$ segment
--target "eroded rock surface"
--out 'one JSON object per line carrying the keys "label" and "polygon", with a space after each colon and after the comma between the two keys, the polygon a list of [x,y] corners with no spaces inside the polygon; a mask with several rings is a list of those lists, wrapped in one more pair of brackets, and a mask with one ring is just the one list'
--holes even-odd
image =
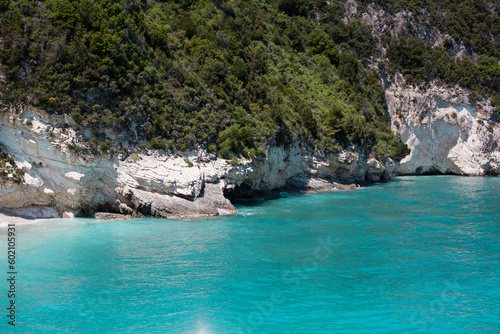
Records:
{"label": "eroded rock surface", "polygon": [[389,62],[387,51],[382,41],[384,36],[390,36],[393,40],[403,36],[413,36],[434,47],[443,47],[445,40],[451,45],[448,52],[457,59],[467,57],[476,63],[479,55],[470,47],[424,22],[421,17],[407,10],[391,15],[375,4],[369,4],[361,11],[355,9],[359,6],[355,0],[346,1],[344,17],[346,21],[356,19],[369,26],[381,52],[379,58],[373,60],[372,66],[379,71],[382,76],[391,124],[393,132],[399,133],[412,151],[410,155],[403,159],[395,172],[401,174],[409,174],[450,173],[464,175],[498,175],[500,171],[500,160],[499,145],[500,130],[498,124],[492,120],[491,114],[492,110],[488,99],[477,103],[471,103],[468,98],[468,91],[460,87],[443,84],[436,81],[430,84],[408,85],[400,73],[389,79],[385,70],[377,67],[379,62]]}
{"label": "eroded rock surface", "polygon": [[285,187],[291,182],[300,185],[302,180],[304,190],[356,188],[356,183],[390,179],[397,164],[390,159],[384,164],[374,159],[368,159],[354,150],[327,155],[313,151],[300,144],[289,147],[270,147],[265,156],[251,160],[242,160],[237,164],[232,164],[202,150],[190,152],[181,155],[155,151],[131,153],[128,157],[118,156],[81,156],[69,148],[78,144],[79,139],[71,128],[71,119],[56,115],[50,115],[34,108],[27,107],[21,111],[2,114],[0,122],[0,144],[16,161],[17,166],[25,171],[24,181],[18,184],[5,178],[0,183],[0,209],[28,217],[72,217],[82,214],[103,211],[131,215],[140,214],[161,217],[182,217],[236,213],[236,209],[225,196],[247,196],[257,192],[267,192]]}
{"label": "eroded rock surface", "polygon": [[500,171],[500,128],[498,124],[490,120],[491,108],[487,101],[477,108],[470,105],[468,98],[468,92],[457,86],[444,86],[434,83],[428,86],[418,87],[406,84],[402,76],[398,75],[386,91],[386,96],[391,122],[392,130],[401,134],[403,140],[412,150],[411,154],[402,160],[396,171],[401,174],[451,173],[462,175],[498,175]]}

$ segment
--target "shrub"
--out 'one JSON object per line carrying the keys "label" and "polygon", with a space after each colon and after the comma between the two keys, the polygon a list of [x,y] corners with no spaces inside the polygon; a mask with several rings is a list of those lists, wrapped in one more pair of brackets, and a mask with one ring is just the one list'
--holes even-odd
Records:
{"label": "shrub", "polygon": [[109,144],[110,143],[102,141],[104,142],[100,142],[100,144],[99,145],[102,152],[107,152],[110,148]]}
{"label": "shrub", "polygon": [[80,125],[82,124],[83,120],[83,119],[82,115],[78,112],[73,112],[71,115],[71,116],[75,122],[76,123]]}
{"label": "shrub", "polygon": [[149,144],[149,147],[153,149],[164,150],[167,148],[165,141],[165,140],[159,137],[156,137],[152,139]]}
{"label": "shrub", "polygon": [[279,9],[290,15],[296,15],[307,16],[309,12],[313,11],[313,2],[309,0],[279,0],[278,5]]}
{"label": "shrub", "polygon": [[207,151],[211,153],[216,151],[217,149],[216,145],[214,144],[210,144],[208,147]]}
{"label": "shrub", "polygon": [[238,158],[234,156],[231,160],[226,161],[226,163],[231,165],[235,165],[239,164],[239,162]]}

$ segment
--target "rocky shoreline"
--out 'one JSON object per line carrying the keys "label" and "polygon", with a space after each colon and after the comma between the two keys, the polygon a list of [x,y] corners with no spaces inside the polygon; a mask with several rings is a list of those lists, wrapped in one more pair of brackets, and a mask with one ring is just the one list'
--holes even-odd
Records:
{"label": "rocky shoreline", "polygon": [[402,160],[395,172],[400,175],[451,174],[473,176],[500,175],[500,124],[491,121],[492,108],[489,99],[474,106],[470,103],[467,91],[457,86],[442,87],[436,82],[424,87],[417,87],[407,84],[402,75],[397,74],[386,90],[386,98],[393,132],[401,134],[402,139],[410,148],[412,152]]}
{"label": "rocky shoreline", "polygon": [[35,218],[70,218],[78,216],[92,216],[97,212],[107,212],[133,216],[138,215],[157,217],[181,217],[218,215],[238,212],[228,198],[241,198],[278,191],[305,191],[331,189],[356,189],[356,183],[390,180],[396,165],[390,158],[386,163],[367,158],[354,149],[334,154],[325,154],[313,151],[301,143],[288,147],[269,147],[265,156],[250,160],[240,160],[236,163],[224,160],[202,150],[178,154],[156,151],[136,151],[127,155],[92,157],[83,157],[69,148],[78,143],[78,138],[70,126],[72,121],[65,116],[49,115],[38,109],[27,107],[21,111],[2,114],[0,122],[0,143],[15,160],[17,167],[24,172],[23,182],[17,184],[13,179],[5,178],[0,183],[0,209],[21,216]]}
{"label": "rocky shoreline", "polygon": [[[448,174],[476,176],[500,174],[500,126],[488,123],[491,108],[488,101],[476,108],[470,105],[466,91],[458,87],[443,87],[435,83],[427,87],[417,87],[406,84],[403,77],[397,74],[391,83],[385,76],[386,97],[392,130],[400,134],[412,151],[400,164],[388,159],[384,162],[365,156],[361,149],[353,147],[334,154],[315,151],[303,143],[296,143],[291,146],[269,146],[265,155],[251,160],[240,159],[236,162],[222,159],[202,149],[183,153],[152,150],[128,150],[126,154],[102,156],[84,156],[71,149],[86,141],[72,129],[73,121],[69,116],[50,115],[41,110],[27,106],[20,110],[4,111],[0,116],[0,146],[15,159],[16,167],[24,173],[23,181],[18,183],[12,175],[0,178],[0,210],[21,216],[33,218],[70,218],[78,216],[92,216],[98,211],[132,216],[173,217],[192,217],[237,213],[230,200],[279,196],[280,191],[293,192],[335,189],[355,189],[360,184],[390,180],[395,175]],[[131,145],[123,135],[113,138],[126,146]]]}
{"label": "rocky shoreline", "polygon": [[[308,179],[300,177],[289,181],[285,187],[281,189],[277,189],[266,193],[257,193],[250,197],[244,199],[240,198],[235,199],[236,201],[249,200],[272,199],[282,197],[283,193],[302,193],[322,191],[331,191],[354,190],[363,188],[360,184],[343,184],[322,179]],[[3,225],[12,224],[28,224],[43,221],[47,221],[60,218],[53,217],[49,218],[39,218],[26,216],[22,216],[11,213],[4,212],[0,212],[0,229]],[[101,220],[125,220],[145,217],[145,215],[139,212],[133,212],[129,214],[109,212],[96,212],[92,214],[94,219]],[[230,210],[218,209],[217,214],[188,213],[165,215],[160,217],[167,218],[173,218],[177,219],[207,217],[217,215],[238,214],[236,209]],[[72,218],[74,217],[66,214],[64,218]]]}
{"label": "rocky shoreline", "polygon": [[59,219],[60,218],[49,218],[45,219],[43,218],[39,219],[22,217],[20,216],[9,213],[4,212],[0,212],[0,229],[7,229],[7,228],[9,224],[22,225],[27,225],[39,223],[47,221],[51,221]]}

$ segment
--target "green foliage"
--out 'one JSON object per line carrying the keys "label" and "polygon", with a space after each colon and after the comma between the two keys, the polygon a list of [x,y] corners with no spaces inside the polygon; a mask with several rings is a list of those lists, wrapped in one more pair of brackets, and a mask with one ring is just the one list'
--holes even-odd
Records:
{"label": "green foliage", "polygon": [[220,133],[218,138],[219,146],[219,151],[220,155],[226,158],[230,157],[231,152],[241,152],[244,156],[248,156],[248,150],[255,147],[253,135],[251,131],[246,127],[241,127],[236,124],[234,124],[228,128]]}
{"label": "green foliage", "polygon": [[309,34],[308,39],[308,45],[311,51],[315,54],[320,54],[326,56],[330,61],[332,65],[337,65],[339,61],[339,56],[334,42],[330,40],[327,34],[323,30],[317,29]]}
{"label": "green foliage", "polygon": [[247,83],[248,82],[249,72],[249,68],[241,58],[237,56],[233,57],[232,71],[236,78],[243,82],[243,83]]}
{"label": "green foliage", "polygon": [[167,145],[164,139],[159,137],[155,137],[151,139],[149,143],[149,147],[153,149],[164,150],[168,149],[167,148]]}
{"label": "green foliage", "polygon": [[339,76],[344,79],[353,82],[357,81],[358,77],[357,78],[358,73],[359,65],[357,60],[352,53],[348,52],[344,52],[340,57],[339,72]]}
{"label": "green foliage", "polygon": [[237,157],[232,157],[231,160],[227,160],[226,163],[230,165],[235,165],[239,164],[239,161]]}
{"label": "green foliage", "polygon": [[10,0],[0,0],[0,12],[3,12],[7,10],[11,2]]}
{"label": "green foliage", "polygon": [[211,143],[208,147],[208,152],[215,152],[217,149],[216,145],[212,144]]}
{"label": "green foliage", "polygon": [[366,124],[365,119],[361,117],[356,115],[348,114],[343,118],[343,121],[347,137],[352,142],[358,144],[362,144],[367,134],[366,129]]}
{"label": "green foliage", "polygon": [[443,49],[437,48],[427,45],[421,40],[412,37],[402,38],[404,37],[389,42],[388,52],[391,61],[390,66],[390,71],[398,70],[407,75],[411,82],[418,83],[425,81],[429,82],[435,79],[439,79],[446,83],[457,84],[467,88],[471,89],[470,98],[472,103],[481,96],[495,96],[500,95],[500,65],[497,58],[484,55],[480,55],[478,65],[466,57],[457,61]]}
{"label": "green foliage", "polygon": [[85,150],[84,149],[84,148],[78,145],[70,145],[69,148],[70,149],[74,152],[78,154],[79,153]]}
{"label": "green foliage", "polygon": [[411,151],[405,143],[401,142],[400,138],[396,137],[390,138],[386,133],[376,131],[375,136],[377,139],[377,143],[374,147],[373,151],[377,159],[382,160],[388,156],[397,161],[399,161],[409,154]]}
{"label": "green foliage", "polygon": [[436,28],[443,32],[448,34],[457,41],[462,41],[466,47],[472,47],[479,53],[491,56],[500,57],[500,41],[497,36],[500,32],[500,7],[497,2],[492,2],[481,0],[477,1],[459,0],[440,0],[436,1],[420,0],[406,0],[402,1],[390,0],[361,0],[362,6],[372,3],[380,6],[389,13],[394,14],[400,11],[409,9],[409,10],[431,26]]}
{"label": "green foliage", "polygon": [[314,1],[306,0],[279,0],[278,5],[279,9],[283,11],[289,15],[299,15],[306,16],[314,9],[313,2]]}
{"label": "green foliage", "polygon": [[107,142],[100,142],[100,148],[102,152],[107,152],[110,148],[109,143]]}
{"label": "green foliage", "polygon": [[327,137],[334,137],[338,134],[341,137],[347,137],[347,132],[345,124],[343,120],[345,115],[344,108],[340,103],[336,102],[327,112],[325,116],[325,123],[327,130]]}
{"label": "green foliage", "polygon": [[[318,149],[336,151],[355,143],[370,154],[380,140],[390,144],[395,140],[384,117],[385,99],[378,75],[366,69],[368,59],[378,52],[369,28],[356,20],[345,24],[340,18],[344,4],[336,0],[329,4],[321,0],[235,1],[110,1],[86,0],[82,1],[56,0],[44,2],[12,2],[0,0],[0,62],[7,81],[0,88],[4,104],[27,103],[55,113],[71,115],[78,131],[89,130],[91,134],[86,144],[94,153],[118,151],[120,144],[110,140],[109,132],[126,133],[129,145],[161,150],[187,150],[202,145],[228,159],[237,156],[252,157],[264,154],[264,147],[271,144],[287,145],[296,140],[304,141]],[[485,73],[490,83],[496,82],[496,72],[487,58],[480,73]]]}

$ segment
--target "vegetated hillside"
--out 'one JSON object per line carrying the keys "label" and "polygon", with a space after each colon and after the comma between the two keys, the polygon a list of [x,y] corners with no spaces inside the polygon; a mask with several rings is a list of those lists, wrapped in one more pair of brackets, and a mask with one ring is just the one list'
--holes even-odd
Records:
{"label": "vegetated hillside", "polygon": [[[7,80],[1,85],[1,101],[4,105],[31,104],[47,111],[70,114],[81,130],[86,129],[87,148],[95,152],[125,150],[146,140],[150,148],[186,150],[200,145],[227,158],[236,153],[251,157],[262,153],[268,144],[287,144],[299,139],[322,151],[335,151],[354,144],[378,158],[391,157],[399,160],[408,153],[407,147],[390,130],[384,110],[386,106],[378,72],[368,67],[380,54],[370,28],[357,21],[343,22],[344,2],[315,0],[241,1],[139,1],[51,0],[42,2],[0,0],[0,32],[2,40],[0,59]],[[441,24],[439,28],[462,41],[481,54],[479,65],[467,59],[458,64],[445,48],[431,48],[410,35],[397,40],[384,40],[391,49],[389,71],[401,70],[416,81],[437,78],[475,88],[479,94],[498,96],[499,73],[498,58],[498,4],[473,5],[472,17],[464,24],[455,25],[454,15],[461,15],[465,1],[405,1],[376,1],[390,13],[406,8],[424,13],[425,9],[436,13],[428,24]],[[109,129],[127,134],[127,142],[118,143],[111,140]],[[481,35],[484,24],[488,33]]]}
{"label": "vegetated hillside", "polygon": [[472,48],[477,52],[487,55],[496,57],[500,57],[500,40],[497,39],[500,33],[500,2],[497,0],[439,0],[435,1],[427,0],[360,0],[360,10],[363,11],[368,5],[373,4],[379,6],[392,15],[402,11],[408,10],[421,19],[423,23],[441,31],[442,33],[449,34],[451,38],[462,43],[467,47]]}
{"label": "vegetated hillside", "polygon": [[[26,103],[41,107],[46,111],[70,114],[82,129],[92,129],[92,134],[86,139],[93,150],[105,151],[114,149],[105,129],[128,132],[131,146],[146,138],[152,148],[174,148],[183,150],[202,145],[226,158],[235,153],[250,157],[263,152],[265,145],[287,143],[300,139],[321,150],[336,151],[351,144],[361,146],[380,158],[387,156],[399,159],[407,153],[407,148],[390,131],[384,111],[384,95],[377,72],[365,69],[366,60],[377,52],[369,29],[356,22],[345,25],[341,20],[343,7],[305,1],[233,1],[72,1],[64,0],[39,2],[2,0],[0,5],[2,44],[0,59],[7,79],[1,90],[3,104]],[[315,9],[330,15],[321,14],[321,25],[311,16]]]}
{"label": "vegetated hillside", "polygon": [[[435,79],[447,84],[458,84],[470,90],[469,98],[472,102],[491,97],[491,102],[496,112],[492,117],[497,121],[499,120],[500,104],[500,0],[482,0],[478,1],[452,0],[429,1],[425,0],[399,1],[363,1],[360,7],[361,13],[369,5],[379,6],[393,15],[404,10],[411,10],[412,20],[419,24],[407,23],[407,33],[397,38],[382,36],[382,43],[387,50],[387,55],[390,61],[387,67],[391,74],[398,70],[406,75],[409,80],[414,83],[428,82]],[[423,30],[438,32],[447,37],[437,46],[421,38]],[[459,47],[466,50],[465,55],[457,56],[455,51]]]}

